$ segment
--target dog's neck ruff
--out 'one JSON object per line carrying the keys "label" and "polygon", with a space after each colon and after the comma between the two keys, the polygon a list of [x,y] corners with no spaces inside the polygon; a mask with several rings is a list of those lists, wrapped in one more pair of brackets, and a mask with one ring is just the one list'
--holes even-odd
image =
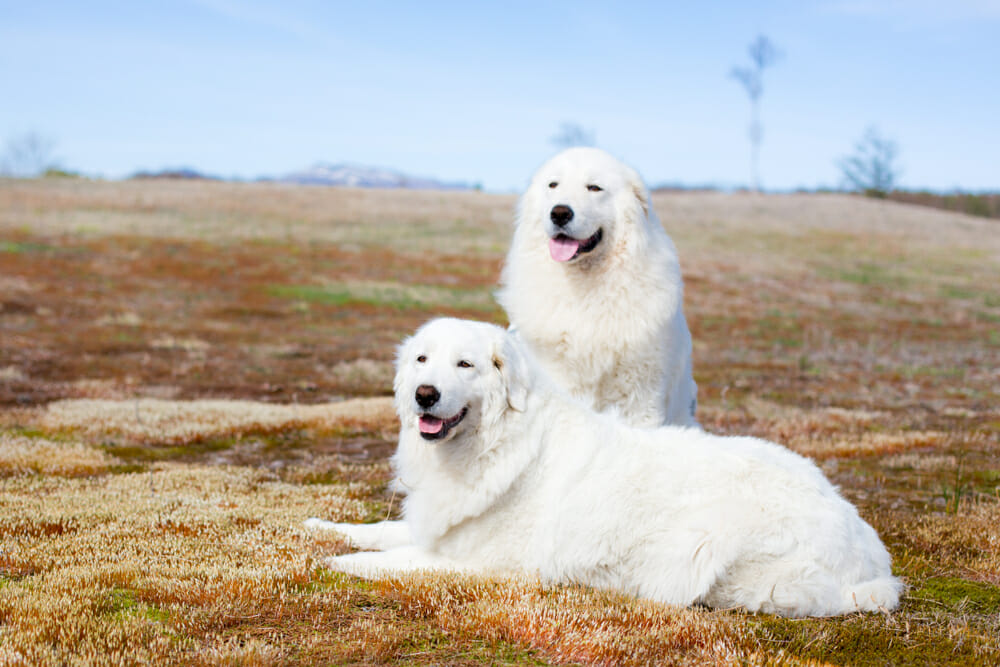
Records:
{"label": "dog's neck ruff", "polygon": [[[525,419],[525,413],[509,410],[502,421],[501,432],[487,442],[480,432],[467,432],[440,445],[427,442],[413,430],[401,436],[399,449],[394,459],[397,475],[406,482],[409,491],[404,503],[404,515],[418,544],[430,548],[453,527],[488,510],[504,494],[517,484],[517,480],[528,470],[539,454],[543,438],[528,436],[527,431],[539,428],[546,429],[547,425],[537,420]],[[536,405],[526,412],[542,414]],[[545,400],[540,396],[530,396],[529,401]],[[522,446],[524,442],[534,443],[536,446]],[[467,442],[466,438],[476,438],[477,442]]]}

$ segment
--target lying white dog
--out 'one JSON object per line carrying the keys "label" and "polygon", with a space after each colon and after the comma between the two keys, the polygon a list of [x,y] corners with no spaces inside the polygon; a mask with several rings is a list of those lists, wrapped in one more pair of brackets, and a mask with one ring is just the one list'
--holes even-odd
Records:
{"label": "lying white dog", "polygon": [[635,426],[694,425],[697,388],[692,376],[691,339],[683,312],[683,284],[675,247],[650,207],[647,189],[636,172],[599,149],[574,147],[558,154],[539,169],[521,200],[516,228],[501,279],[502,288],[496,295],[515,329],[527,342],[557,384],[599,412],[611,408],[625,421]]}
{"label": "lying white dog", "polygon": [[305,525],[338,530],[360,548],[389,550],[355,553],[328,559],[331,568],[368,577],[429,568],[492,573],[529,573],[549,582],[571,582],[616,589],[672,604],[746,608],[790,616],[821,616],[895,608],[902,585],[891,573],[889,555],[876,534],[810,461],[779,446],[759,439],[714,436],[697,429],[670,426],[647,430],[625,426],[610,416],[594,413],[561,391],[528,361],[527,352],[517,338],[493,325],[442,318],[426,324],[400,348],[395,386],[402,433],[393,463],[406,490],[403,522],[356,525],[309,519]]}

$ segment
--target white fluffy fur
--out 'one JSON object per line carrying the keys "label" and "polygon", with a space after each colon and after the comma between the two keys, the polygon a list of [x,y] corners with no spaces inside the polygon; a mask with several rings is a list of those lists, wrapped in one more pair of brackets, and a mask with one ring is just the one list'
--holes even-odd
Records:
{"label": "white fluffy fur", "polygon": [[[356,553],[329,559],[332,568],[366,577],[427,568],[536,575],[548,582],[573,582],[621,590],[667,603],[735,607],[790,616],[823,616],[895,608],[902,585],[890,572],[890,557],[876,534],[810,461],[778,445],[754,438],[713,436],[698,429],[670,426],[646,430],[625,426],[610,416],[597,414],[563,392],[531,362],[519,339],[493,325],[445,319],[429,322],[401,347],[397,361],[396,402],[402,426],[394,465],[407,491],[403,522],[363,525],[337,524],[311,519],[308,525],[339,530],[360,548],[389,550]],[[442,396],[433,416],[447,418],[467,408],[466,417],[438,441],[425,441],[417,427],[423,410],[413,399],[419,385],[434,385]]]}
{"label": "white fluffy fur", "polygon": [[[611,410],[633,426],[693,425],[697,390],[691,371],[691,338],[683,312],[683,284],[675,247],[650,207],[648,191],[636,172],[606,153],[595,148],[573,148],[559,153],[537,171],[520,202],[517,224],[497,295],[515,330],[524,338],[545,368],[560,386],[598,411]],[[549,255],[549,239],[561,232],[579,240],[591,237],[600,228],[604,238],[593,251],[568,262],[557,262]],[[572,208],[573,220],[561,231],[550,219],[550,212],[558,203]]]}

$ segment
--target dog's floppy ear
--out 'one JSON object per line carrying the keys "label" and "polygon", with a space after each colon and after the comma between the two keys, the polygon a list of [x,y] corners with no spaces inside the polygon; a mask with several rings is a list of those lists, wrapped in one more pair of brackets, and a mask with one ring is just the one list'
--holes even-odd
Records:
{"label": "dog's floppy ear", "polygon": [[393,383],[394,399],[397,411],[401,416],[403,413],[403,404],[401,391],[410,376],[412,369],[411,365],[408,363],[413,355],[413,337],[408,337],[397,347],[395,364],[396,370]]}
{"label": "dog's floppy ear", "polygon": [[630,176],[630,184],[632,191],[642,210],[643,216],[648,218],[649,214],[649,193],[642,180],[637,173],[633,172]]}
{"label": "dog's floppy ear", "polygon": [[492,362],[500,376],[502,385],[505,391],[507,404],[510,408],[516,411],[522,411],[526,409],[527,397],[531,387],[531,377],[526,356],[519,343],[515,338],[516,334],[504,332],[494,346]]}
{"label": "dog's floppy ear", "polygon": [[518,201],[516,209],[515,222],[516,226],[537,224],[533,216],[542,209],[536,203],[539,196],[537,191],[540,187],[537,180],[531,183],[521,196]]}

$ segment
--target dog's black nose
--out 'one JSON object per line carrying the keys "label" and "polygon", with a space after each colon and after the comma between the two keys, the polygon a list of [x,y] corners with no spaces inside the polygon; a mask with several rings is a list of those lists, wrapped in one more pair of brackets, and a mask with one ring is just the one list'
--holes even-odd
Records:
{"label": "dog's black nose", "polygon": [[553,223],[558,227],[562,227],[569,223],[573,218],[574,214],[572,209],[568,206],[560,204],[555,206],[551,209],[550,216]]}
{"label": "dog's black nose", "polygon": [[415,396],[416,403],[424,408],[428,408],[434,405],[440,398],[440,393],[434,386],[428,385],[421,385],[416,389]]}

